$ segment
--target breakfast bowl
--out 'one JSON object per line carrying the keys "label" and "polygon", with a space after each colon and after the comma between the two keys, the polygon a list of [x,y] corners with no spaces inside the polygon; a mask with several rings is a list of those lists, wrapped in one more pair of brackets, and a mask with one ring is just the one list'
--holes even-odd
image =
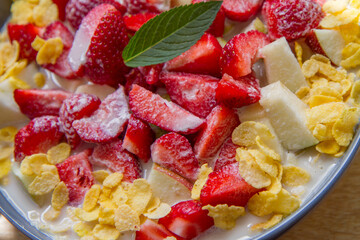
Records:
{"label": "breakfast bowl", "polygon": [[[298,222],[319,203],[337,182],[355,157],[360,144],[358,122],[360,116],[359,103],[358,65],[356,61],[357,39],[353,15],[359,12],[360,5],[353,1],[343,4],[332,0],[321,8],[325,1],[306,0],[280,1],[254,1],[254,6],[238,6],[229,0],[222,2],[194,1],[189,5],[172,8],[185,3],[146,0],[144,5],[135,5],[129,0],[126,7],[116,0],[86,5],[86,1],[70,0],[66,8],[57,1],[41,0],[37,1],[17,0],[12,10],[14,16],[7,25],[8,34],[2,34],[0,48],[3,54],[0,84],[1,107],[5,113],[0,117],[1,160],[0,212],[19,230],[31,239],[133,239],[192,239],[276,239]],[[11,0],[3,4],[2,25],[6,24]],[[280,17],[287,11],[296,26],[289,27]],[[31,17],[24,19],[24,6],[32,8]],[[187,36],[185,42],[179,36]]]}

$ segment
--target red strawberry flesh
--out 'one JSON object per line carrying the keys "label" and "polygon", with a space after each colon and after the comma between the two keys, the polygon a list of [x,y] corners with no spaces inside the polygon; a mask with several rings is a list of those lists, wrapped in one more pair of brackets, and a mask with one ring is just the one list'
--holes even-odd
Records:
{"label": "red strawberry flesh", "polygon": [[168,230],[163,226],[149,219],[148,219],[140,226],[140,230],[136,232],[136,235],[135,240],[162,240],[168,237],[175,237],[176,239],[175,235]]}
{"label": "red strawberry flesh", "polygon": [[236,158],[235,160],[236,153],[236,149],[240,146],[235,145],[232,141],[231,137],[225,141],[220,150],[219,156],[218,157],[215,163],[214,171],[216,171],[220,169],[224,166],[229,164],[236,163]]}
{"label": "red strawberry flesh", "polygon": [[124,16],[124,22],[127,29],[134,32],[138,31],[141,27],[144,24],[152,18],[154,18],[157,14],[149,12],[145,12],[143,13],[139,13],[137,14]]}
{"label": "red strawberry flesh", "polygon": [[248,20],[256,14],[261,8],[263,1],[264,0],[248,0],[244,1],[234,0],[224,0],[222,6],[224,10],[226,17],[227,17],[232,20],[237,21],[246,21]]}

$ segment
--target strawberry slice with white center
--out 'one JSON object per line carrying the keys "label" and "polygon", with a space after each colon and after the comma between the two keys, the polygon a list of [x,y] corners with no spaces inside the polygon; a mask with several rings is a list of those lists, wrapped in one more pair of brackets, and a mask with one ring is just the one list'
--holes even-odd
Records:
{"label": "strawberry slice with white center", "polygon": [[163,71],[160,76],[160,80],[165,84],[167,92],[170,96],[171,100],[192,113],[200,117],[205,118],[217,104],[215,96],[215,93],[218,85],[219,79],[209,76],[205,75],[201,75],[186,73],[167,72]]}
{"label": "strawberry slice with white center", "polygon": [[125,79],[124,76],[130,69],[124,64],[122,57],[122,52],[129,40],[121,12],[117,10],[114,6],[107,4],[101,4],[92,9],[83,20],[78,30],[75,35],[73,46],[70,51],[68,58],[72,69],[77,72],[83,69],[90,81],[99,84],[106,84],[116,86],[120,83],[123,83]]}
{"label": "strawberry slice with white center", "polygon": [[164,135],[157,139],[151,147],[151,157],[154,162],[192,181],[192,182],[196,181],[199,169],[199,164],[196,158],[190,143],[185,137],[179,134],[175,133],[169,133]]}
{"label": "strawberry slice with white center", "polygon": [[65,91],[59,90],[53,90],[31,89],[16,89],[14,92],[14,98],[20,109],[22,113],[29,117],[31,119],[42,116],[47,115],[59,116],[59,110],[62,104],[65,99],[71,96],[71,93]]}
{"label": "strawberry slice with white center", "polygon": [[194,238],[214,225],[213,219],[207,215],[208,211],[202,209],[202,204],[199,202],[193,200],[189,200],[178,203],[172,207],[170,213],[166,216],[158,220],[160,225],[161,224],[173,233],[187,240],[193,239]]}
{"label": "strawberry slice with white center", "polygon": [[255,63],[257,59],[256,56],[259,49],[270,43],[268,38],[265,34],[260,32],[256,30],[253,30],[248,32],[239,34],[235,36],[224,46],[220,61],[220,64],[223,75],[226,73],[231,76],[235,79],[249,74],[252,72],[251,68],[253,63]]}
{"label": "strawberry slice with white center", "polygon": [[129,108],[127,100],[125,94],[124,89],[121,85],[115,92],[107,96],[96,111],[89,117],[87,117],[74,121],[72,125],[83,141],[90,142],[98,143],[102,142],[106,142],[116,138],[122,133],[130,117]]}
{"label": "strawberry slice with white center", "polygon": [[148,123],[145,123],[139,119],[138,119],[131,115],[128,123],[127,128],[123,142],[122,146],[130,152],[137,156],[145,162],[149,160],[151,153],[150,147],[152,143],[153,143],[155,139],[155,135]]}
{"label": "strawberry slice with white center", "polygon": [[236,21],[246,21],[248,20],[258,12],[261,8],[263,1],[264,0],[245,0],[247,1],[241,0],[242,1],[236,0],[224,0],[222,6],[224,10],[226,16],[230,19]]}
{"label": "strawberry slice with white center", "polygon": [[232,141],[232,139],[230,136],[224,143],[221,148],[220,151],[219,155],[215,163],[214,171],[216,171],[223,167],[224,166],[229,164],[236,163],[236,158],[235,160],[236,153],[236,149],[240,146],[235,145]]}
{"label": "strawberry slice with white center", "polygon": [[151,92],[135,84],[129,94],[129,102],[131,110],[135,117],[139,118],[145,121],[153,124],[165,130],[170,131],[186,134],[197,132],[201,128],[204,123],[204,120],[199,118],[175,104],[164,99],[159,95]]}
{"label": "strawberry slice with white center", "polygon": [[169,71],[184,72],[202,74],[206,74],[214,76],[221,76],[220,71],[219,59],[220,59],[222,48],[217,39],[211,34],[205,33],[196,44],[191,47],[190,49],[183,53],[179,56],[167,62],[164,68]]}
{"label": "strawberry slice with white center", "polygon": [[238,116],[235,111],[224,106],[219,105],[212,110],[212,111],[208,116],[206,120],[206,127],[200,131],[197,137],[194,147],[194,151],[196,156],[199,161],[204,162],[209,162],[210,158],[215,156],[217,152],[220,148],[223,143],[231,134],[234,129],[238,126],[240,122]]}
{"label": "strawberry slice with white center", "polygon": [[163,240],[167,238],[168,237],[177,237],[163,226],[149,219],[147,219],[140,227],[140,231],[137,231],[136,234],[135,240]]}
{"label": "strawberry slice with white center", "polygon": [[94,182],[94,178],[92,174],[92,167],[89,161],[89,157],[92,151],[90,148],[86,150],[81,152],[75,155],[68,157],[65,161],[61,163],[56,165],[59,174],[60,180],[64,182],[66,186],[69,191],[69,205],[74,206],[80,205],[87,191],[90,189]]}
{"label": "strawberry slice with white center", "polygon": [[52,147],[60,143],[64,136],[64,134],[60,128],[59,118],[55,116],[44,116],[35,118],[29,122],[29,124],[19,130],[15,137],[14,144],[14,155],[16,161],[21,161],[27,156],[38,153],[45,153]]}
{"label": "strawberry slice with white center", "polygon": [[73,121],[80,119],[84,117],[89,116],[96,110],[97,110],[101,102],[99,98],[93,95],[83,93],[81,94],[74,94],[63,102],[59,111],[60,121],[64,130],[66,138],[70,146],[74,149],[80,144],[81,140],[79,136],[76,132],[72,125]]}
{"label": "strawberry slice with white center", "polygon": [[122,147],[122,140],[116,140],[111,142],[97,145],[94,149],[94,151],[92,155],[91,162],[95,165],[108,168],[111,172],[121,172],[124,177],[124,181],[132,182],[136,179],[141,177],[141,171],[142,173],[141,167],[139,162],[134,155]]}
{"label": "strawberry slice with white center", "polygon": [[209,174],[208,179],[205,184],[201,191],[200,198],[200,202],[204,205],[209,205],[215,206],[219,204],[225,204],[239,206],[245,206],[251,197],[256,193],[261,191],[261,189],[257,189],[248,184],[241,176],[238,169],[238,163],[232,163],[234,164],[229,164]]}

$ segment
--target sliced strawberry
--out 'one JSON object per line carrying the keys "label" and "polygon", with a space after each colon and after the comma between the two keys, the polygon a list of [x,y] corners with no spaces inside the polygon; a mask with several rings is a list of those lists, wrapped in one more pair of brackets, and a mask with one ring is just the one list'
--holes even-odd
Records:
{"label": "sliced strawberry", "polygon": [[65,10],[66,6],[69,1],[70,0],[52,0],[53,3],[57,5],[59,15],[59,19],[62,21],[65,21]]}
{"label": "sliced strawberry", "polygon": [[183,109],[174,103],[168,101],[164,99],[159,95],[151,92],[135,84],[129,94],[129,102],[131,110],[136,117],[160,127],[161,128],[168,131],[172,131],[187,134],[194,133],[200,129],[204,123],[204,120],[200,119],[189,112]]}
{"label": "sliced strawberry", "polygon": [[144,12],[142,13],[136,13],[138,14],[124,16],[124,22],[127,29],[134,32],[138,31],[141,27],[144,24],[148,21],[158,15],[155,13],[148,12]]}
{"label": "sliced strawberry", "polygon": [[160,219],[159,218],[159,223],[175,234],[187,240],[193,239],[194,238],[214,225],[213,219],[207,215],[208,211],[202,209],[202,204],[199,202],[193,200],[189,200],[178,203],[172,207],[170,213],[166,216]]}
{"label": "sliced strawberry", "polygon": [[162,72],[164,65],[165,64],[156,64],[158,65],[153,65],[141,67],[138,68],[140,71],[145,77],[146,82],[150,85],[159,85],[159,77],[161,72]]}
{"label": "sliced strawberry", "polygon": [[238,116],[235,111],[224,106],[219,105],[213,109],[206,119],[206,127],[201,130],[198,135],[194,147],[194,151],[197,159],[203,162],[207,162],[211,157],[215,156],[217,152],[220,148],[224,141],[230,136],[232,132],[239,124],[239,120]]}
{"label": "sliced strawberry", "polygon": [[231,137],[229,137],[224,143],[220,149],[220,152],[218,157],[215,163],[214,171],[216,171],[223,167],[224,166],[229,164],[236,163],[236,158],[235,160],[236,153],[236,149],[240,146],[235,145],[232,141]]}
{"label": "sliced strawberry", "polygon": [[256,30],[253,30],[248,32],[239,34],[235,36],[225,45],[221,56],[220,63],[221,68],[224,75],[226,73],[236,79],[243,76],[250,74],[252,70],[251,69],[253,63],[257,60],[256,55],[258,50],[263,47],[269,43],[269,41],[266,35]]}
{"label": "sliced strawberry", "polygon": [[208,179],[205,184],[201,191],[200,200],[203,205],[207,205],[209,204],[215,206],[219,204],[225,204],[239,206],[245,206],[250,198],[255,194],[262,190],[254,188],[250,185],[240,176],[238,168],[238,163],[232,163],[234,164],[229,164],[209,174]]}
{"label": "sliced strawberry", "polygon": [[142,72],[138,69],[140,68],[134,68],[125,76],[126,80],[125,89],[125,94],[126,92],[127,96],[132,88],[133,84],[136,84],[149,90],[150,91],[155,92],[156,90],[156,86],[150,85],[146,82],[146,78]]}
{"label": "sliced strawberry", "polygon": [[205,118],[217,104],[215,96],[216,89],[218,86],[219,79],[209,76],[205,75],[201,75],[186,73],[167,72],[163,71],[160,76],[160,80],[165,84],[167,92],[170,96],[171,100],[192,113],[200,117]]}
{"label": "sliced strawberry", "polygon": [[58,37],[60,37],[64,46],[64,49],[69,49],[73,46],[72,45],[74,38],[74,36],[70,30],[61,22],[60,21],[56,21],[50,24],[46,27],[42,36],[44,39],[48,39]]}
{"label": "sliced strawberry", "polygon": [[20,109],[22,113],[29,117],[31,119],[42,116],[47,115],[59,116],[59,110],[61,106],[63,101],[71,95],[71,93],[60,90],[53,90],[31,89],[16,89],[14,92],[14,98]]}
{"label": "sliced strawberry", "polygon": [[31,61],[36,59],[37,51],[32,48],[31,44],[36,37],[37,36],[41,33],[41,28],[37,27],[34,25],[29,23],[24,25],[19,24],[15,24],[9,23],[7,26],[8,34],[11,41],[17,41],[19,44],[20,48],[20,52],[19,57],[27,59]]}
{"label": "sliced strawberry", "polygon": [[124,89],[121,85],[115,92],[107,96],[96,111],[89,117],[86,117],[79,120],[75,120],[72,125],[83,141],[92,142],[96,143],[109,141],[118,137],[123,131],[127,123],[130,116],[129,109],[125,93],[124,94]]}
{"label": "sliced strawberry", "polygon": [[190,142],[183,136],[179,134],[173,132],[164,135],[157,139],[151,147],[151,157],[154,162],[192,181],[192,182],[196,181],[199,170],[199,163],[196,158],[191,146]]}
{"label": "sliced strawberry", "polygon": [[290,0],[286,1],[282,0],[266,0],[264,3],[262,13],[266,21],[269,33],[269,37],[273,40],[278,38],[285,37],[289,41],[297,39],[306,36],[310,31],[318,26],[321,20],[324,16],[320,4],[315,1],[311,0]]}
{"label": "sliced strawberry", "polygon": [[131,115],[128,123],[127,128],[123,142],[123,148],[134,154],[146,162],[150,159],[151,153],[150,147],[152,143],[153,143],[155,139],[155,135],[148,123],[145,123],[139,119],[138,119]]}
{"label": "sliced strawberry", "polygon": [[122,1],[116,0],[71,0],[67,3],[66,8],[66,19],[75,30],[80,26],[82,20],[92,9],[101,4],[105,3],[113,5],[114,7],[122,13],[123,13],[127,10],[126,9],[124,5],[120,3]]}
{"label": "sliced strawberry", "polygon": [[19,130],[15,137],[14,144],[14,155],[16,161],[21,161],[27,156],[38,153],[45,153],[52,147],[60,143],[64,136],[64,134],[60,128],[59,118],[55,116],[44,116],[35,118],[29,122],[29,124]]}
{"label": "sliced strawberry", "polygon": [[60,180],[64,182],[69,192],[69,205],[74,206],[81,204],[84,197],[86,193],[94,183],[94,178],[92,174],[92,167],[89,161],[89,156],[91,155],[92,149],[87,149],[75,155],[68,157],[65,161],[61,163],[56,165],[59,174]]}
{"label": "sliced strawberry", "polygon": [[253,76],[249,75],[242,77],[237,80],[233,79],[232,77],[225,73],[220,81],[216,90],[216,99],[221,103],[230,108],[238,108],[255,103],[259,101],[261,96],[260,87],[259,81]]}
{"label": "sliced strawberry", "polygon": [[94,149],[92,156],[91,162],[95,165],[102,166],[100,167],[105,167],[114,172],[119,172],[123,173],[124,179],[126,181],[132,182],[136,179],[141,177],[141,171],[142,173],[141,167],[139,162],[134,155],[122,147],[122,140],[116,140],[111,142],[97,145]]}
{"label": "sliced strawberry", "polygon": [[318,39],[314,31],[312,29],[308,34],[305,39],[306,44],[310,47],[313,52],[326,56],[327,56],[320,44]]}
{"label": "sliced strawberry", "polygon": [[163,240],[167,238],[168,237],[177,237],[163,226],[149,219],[147,219],[140,227],[140,231],[137,231],[136,234],[135,240]]}
{"label": "sliced strawberry", "polygon": [[222,6],[224,10],[226,17],[227,17],[232,20],[237,21],[246,21],[257,14],[257,13],[261,8],[263,1],[264,0],[250,0],[246,1],[232,0],[224,0]]}
{"label": "sliced strawberry", "polygon": [[169,71],[184,72],[202,74],[206,74],[214,76],[221,76],[220,71],[219,59],[220,59],[222,48],[217,39],[211,34],[205,33],[198,42],[194,45],[188,50],[177,57],[171,60],[166,63],[165,68]]}
{"label": "sliced strawberry", "polygon": [[125,1],[127,8],[127,13],[130,14],[134,14],[146,12],[155,13],[157,14],[161,12],[161,6],[158,7],[157,5],[161,5],[161,1],[162,2],[164,1],[152,0],[125,0]]}
{"label": "sliced strawberry", "polygon": [[72,125],[73,121],[80,119],[84,117],[89,116],[96,110],[97,110],[101,102],[99,98],[96,96],[83,93],[78,94],[74,94],[70,97],[65,100],[62,105],[59,112],[60,122],[65,133],[66,138],[68,142],[72,148],[76,148],[80,144],[81,140],[79,136],[76,132]]}
{"label": "sliced strawberry", "polygon": [[129,69],[124,63],[122,57],[122,52],[128,41],[127,32],[123,21],[121,12],[117,10],[114,6],[107,4],[102,4],[92,9],[89,13],[83,20],[75,36],[73,47],[71,49],[68,56],[71,67],[76,72],[81,71],[83,68],[85,74],[89,79],[91,81],[98,84],[107,84],[112,86],[116,86],[120,83],[123,83],[125,79],[125,74],[128,73]]}
{"label": "sliced strawberry", "polygon": [[[216,37],[222,37],[224,32],[225,24],[225,13],[223,7],[221,7],[216,16],[212,24],[207,31],[209,33],[215,36]],[[192,3],[207,2],[211,1],[209,0],[192,0]]]}

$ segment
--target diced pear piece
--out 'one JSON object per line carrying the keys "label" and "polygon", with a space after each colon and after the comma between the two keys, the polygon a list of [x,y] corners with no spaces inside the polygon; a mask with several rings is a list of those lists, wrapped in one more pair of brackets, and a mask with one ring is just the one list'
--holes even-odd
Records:
{"label": "diced pear piece", "polygon": [[273,83],[278,81],[282,82],[285,86],[293,92],[295,92],[300,88],[307,85],[307,83],[298,62],[285,38],[283,37],[267,45],[260,50],[260,54],[264,57],[264,60],[267,78],[269,83]]}
{"label": "diced pear piece", "polygon": [[280,141],[285,148],[289,150],[300,150],[314,145],[318,143],[317,140],[306,126],[306,115],[305,111],[309,107],[304,103],[293,93],[280,82],[275,82],[261,89],[262,96],[260,103],[264,108],[268,117],[270,120]]}

